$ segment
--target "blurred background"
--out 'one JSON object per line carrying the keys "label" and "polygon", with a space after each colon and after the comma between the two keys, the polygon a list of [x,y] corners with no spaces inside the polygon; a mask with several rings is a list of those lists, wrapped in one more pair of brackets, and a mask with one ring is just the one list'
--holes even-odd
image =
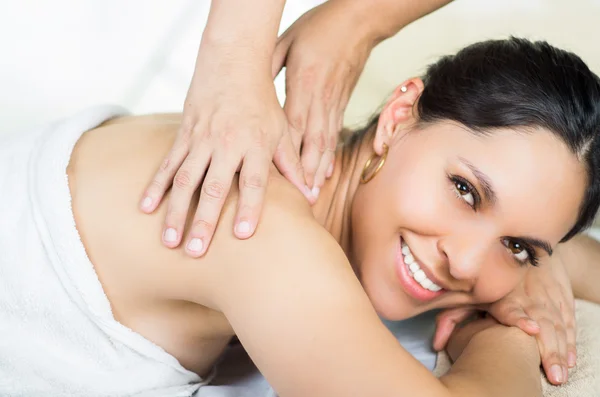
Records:
{"label": "blurred background", "polygon": [[[71,114],[84,107],[101,103],[119,104],[137,113],[180,111],[193,71],[195,58],[210,5],[210,0],[24,0],[16,1],[0,0],[0,133],[14,132],[34,127]],[[378,46],[373,53],[349,105],[345,120],[347,127],[364,123],[398,84],[408,77],[421,74],[426,66],[442,55],[454,52],[467,44],[485,39],[514,35],[547,40],[551,43],[579,54],[596,73],[600,73],[600,52],[595,41],[600,35],[600,0],[456,0],[451,4],[405,28],[396,36]],[[297,17],[320,1],[316,0],[288,0],[284,14],[281,31],[291,24]],[[278,77],[278,94],[283,98],[282,76]]]}

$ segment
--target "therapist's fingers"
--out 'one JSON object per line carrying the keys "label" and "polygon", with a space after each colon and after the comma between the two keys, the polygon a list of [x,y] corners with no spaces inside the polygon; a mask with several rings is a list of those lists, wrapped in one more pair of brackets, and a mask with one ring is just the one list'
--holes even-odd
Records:
{"label": "therapist's fingers", "polygon": [[287,34],[285,33],[278,38],[273,55],[272,62],[272,78],[275,78],[281,71],[285,65],[288,54],[289,49],[292,42],[292,35]]}
{"label": "therapist's fingers", "polygon": [[312,205],[316,201],[304,178],[304,172],[298,151],[293,142],[293,137],[291,132],[287,132],[281,139],[274,156],[274,163],[283,176],[301,191]]}
{"label": "therapist's fingers", "polygon": [[210,151],[200,149],[189,154],[184,161],[180,168],[176,171],[173,182],[163,229],[162,239],[165,246],[172,248],[178,247],[181,241],[192,197],[199,184],[210,161]]}
{"label": "therapist's fingers", "polygon": [[240,192],[235,225],[234,230],[235,236],[242,239],[249,238],[253,234],[257,226],[264,199],[269,174],[270,158],[266,156],[264,152],[257,151],[253,152],[249,152],[246,156],[240,172],[239,185]]}
{"label": "therapist's fingers", "polygon": [[171,149],[154,175],[151,181],[146,187],[144,194],[140,203],[140,209],[147,214],[153,212],[161,201],[165,193],[171,186],[175,174],[185,159],[189,152],[189,144],[183,133],[179,132],[175,141]]}
{"label": "therapist's fingers", "polygon": [[199,202],[192,224],[186,246],[186,252],[193,257],[198,257],[204,255],[209,245],[212,238],[226,198],[229,192],[233,178],[239,165],[239,155],[235,152],[220,151],[213,154],[210,166],[202,184]]}
{"label": "therapist's fingers", "polygon": [[[325,174],[328,166],[320,167],[322,159],[328,148],[329,130],[329,122],[326,111],[321,103],[311,103],[308,122],[305,133],[304,131],[301,157],[302,163],[305,173],[305,178],[309,187],[316,189],[320,189],[324,182],[325,178]],[[322,174],[318,175],[319,168],[322,170]],[[312,191],[315,195],[319,191]]]}

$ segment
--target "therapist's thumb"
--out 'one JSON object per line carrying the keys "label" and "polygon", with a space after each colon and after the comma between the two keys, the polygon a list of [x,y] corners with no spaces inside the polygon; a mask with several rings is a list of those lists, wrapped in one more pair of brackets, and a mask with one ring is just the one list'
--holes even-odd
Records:
{"label": "therapist's thumb", "polygon": [[272,78],[274,79],[281,71],[286,64],[288,54],[289,50],[292,40],[289,35],[283,34],[277,41],[273,56],[272,63]]}

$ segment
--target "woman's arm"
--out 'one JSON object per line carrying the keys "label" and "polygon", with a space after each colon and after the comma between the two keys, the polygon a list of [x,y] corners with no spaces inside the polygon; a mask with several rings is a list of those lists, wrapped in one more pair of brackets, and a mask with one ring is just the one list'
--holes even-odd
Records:
{"label": "woman's arm", "polygon": [[440,379],[449,386],[462,391],[462,395],[471,396],[492,396],[531,397],[542,396],[539,370],[540,358],[537,345],[535,339],[517,328],[496,324],[474,333],[470,328],[489,321],[489,319],[477,321],[456,332],[449,343],[448,351],[455,361],[449,372]]}
{"label": "woman's arm", "polygon": [[600,304],[600,288],[597,287],[600,282],[600,243],[597,241],[585,235],[578,235],[568,242],[563,244],[559,247],[558,252],[570,278],[574,294],[576,298],[586,300]]}
{"label": "woman's arm", "polygon": [[[70,166],[76,173],[74,207],[90,259],[101,269],[100,278],[108,295],[149,296],[155,299],[187,300],[223,312],[257,365],[281,396],[389,396],[416,395],[427,397],[470,396],[465,392],[486,390],[491,378],[473,377],[466,371],[453,373],[453,382],[442,383],[403,349],[379,319],[338,244],[313,218],[309,206],[296,190],[278,177],[269,184],[263,221],[252,240],[237,240],[231,232],[237,202],[235,194],[228,199],[211,248],[201,260],[190,258],[179,249],[170,250],[163,247],[153,231],[160,225],[168,208],[162,205],[154,216],[145,216],[136,211],[137,190],[152,176],[147,171],[157,165],[172,141],[175,125],[149,116],[137,124],[109,125],[84,135]],[[499,373],[498,384],[521,381],[519,379],[505,379]],[[498,369],[490,367],[489,377],[494,377]]]}

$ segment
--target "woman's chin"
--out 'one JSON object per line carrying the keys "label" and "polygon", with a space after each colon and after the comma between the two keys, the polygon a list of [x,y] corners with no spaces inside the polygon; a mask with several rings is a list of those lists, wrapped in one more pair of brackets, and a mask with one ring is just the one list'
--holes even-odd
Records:
{"label": "woman's chin", "polygon": [[414,303],[416,302],[405,296],[399,296],[387,297],[382,294],[375,294],[373,295],[369,295],[371,302],[378,315],[385,320],[398,321],[410,318],[419,315],[427,310],[423,307]]}

